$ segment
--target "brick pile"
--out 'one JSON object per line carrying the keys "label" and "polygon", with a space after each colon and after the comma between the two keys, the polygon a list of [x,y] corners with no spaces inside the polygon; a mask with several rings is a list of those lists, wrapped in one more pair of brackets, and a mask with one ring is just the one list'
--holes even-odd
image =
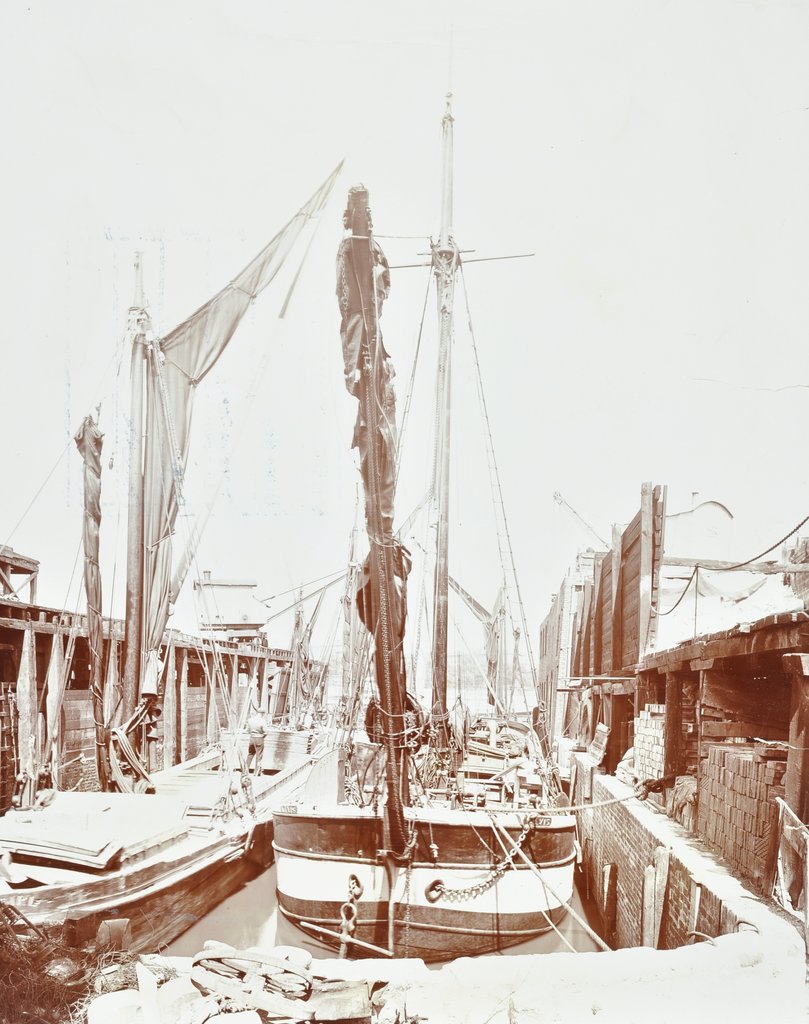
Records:
{"label": "brick pile", "polygon": [[634,721],[634,748],[635,772],[640,780],[661,778],[664,773],[664,748],[665,704],[647,704]]}
{"label": "brick pile", "polygon": [[14,757],[13,738],[15,734],[16,725],[13,713],[15,706],[10,698],[12,684],[0,682],[0,816],[10,807],[15,788],[15,779],[17,768]]}
{"label": "brick pile", "polygon": [[760,882],[765,881],[771,833],[777,818],[777,807],[773,798],[784,796],[783,778],[786,770],[786,748],[767,746],[760,744],[711,744],[703,765],[699,787],[698,833],[706,841],[718,849],[731,865],[747,878]]}

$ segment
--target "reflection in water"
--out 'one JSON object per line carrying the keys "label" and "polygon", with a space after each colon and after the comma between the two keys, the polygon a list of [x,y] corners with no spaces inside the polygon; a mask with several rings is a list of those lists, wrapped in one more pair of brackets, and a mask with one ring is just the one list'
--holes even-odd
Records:
{"label": "reflection in water", "polygon": [[[268,949],[276,945],[293,945],[307,948],[318,959],[337,957],[337,951],[323,945],[293,926],[277,912],[275,889],[276,872],[274,866],[253,880],[195,924],[164,951],[169,955],[192,956],[201,950],[205,941],[211,939],[224,942],[241,949],[252,947]],[[568,947],[559,935],[552,931],[496,955],[510,955],[566,951]],[[564,938],[577,951],[592,951],[598,947],[572,915],[568,914],[558,927]],[[587,909],[577,891],[571,905],[593,928],[597,925],[591,908]]]}

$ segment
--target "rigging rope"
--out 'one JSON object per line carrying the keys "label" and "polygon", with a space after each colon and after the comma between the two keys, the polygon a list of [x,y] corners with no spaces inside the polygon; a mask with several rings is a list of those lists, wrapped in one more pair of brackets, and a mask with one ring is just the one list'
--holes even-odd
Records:
{"label": "rigging rope", "polygon": [[296,593],[306,588],[315,584],[334,577],[340,578],[346,574],[346,569],[343,568],[312,580],[305,582],[281,592],[274,594],[262,599],[258,599],[260,603],[267,603],[279,597],[285,596],[291,593]]}
{"label": "rigging rope", "polygon": [[[783,544],[809,522],[809,515],[806,515],[795,527],[773,544],[761,552],[746,560],[733,565],[710,569],[709,571],[724,572],[739,570],[759,560],[764,556]],[[662,617],[671,614],[679,605],[686,595],[692,583],[701,568],[704,572],[707,568],[697,563],[687,581],[683,591],[673,606],[665,611],[660,611],[656,606],[652,606],[652,613]]]}
{"label": "rigging rope", "polygon": [[569,902],[564,900],[556,891],[546,878],[544,873],[529,859],[521,848],[515,844],[506,830],[492,818],[492,826],[495,831],[500,831],[511,846],[514,852],[538,878],[546,891],[550,892],[560,905],[565,906],[571,915],[603,952],[611,952],[610,948],[603,940],[574,909]]}
{"label": "rigging rope", "polygon": [[[477,389],[487,437],[487,455],[493,498],[496,492],[497,500],[493,502],[496,522],[498,518],[498,503],[509,557],[511,572],[515,587],[534,691],[537,687],[537,677],[531,642],[522,599],[505,508],[499,471],[494,451],[491,427],[483,385],[477,346],[463,268],[461,264],[461,276],[475,368]],[[506,561],[502,547],[499,528],[498,530],[498,545],[500,549],[501,567],[506,573]],[[506,597],[511,618],[510,596],[506,587]]]}
{"label": "rigging rope", "polygon": [[[551,917],[543,908],[541,912],[553,930],[570,952],[578,952],[572,944],[553,921]],[[506,846],[497,827],[493,827],[492,830],[499,843],[504,854],[508,855],[510,851]],[[512,868],[517,870],[512,860],[511,864]]]}
{"label": "rigging rope", "polygon": [[427,303],[433,274],[429,273],[426,287],[413,362],[403,409],[396,462],[395,483],[397,483],[400,471],[405,435],[407,427],[414,388],[415,377],[419,358],[425,320]]}
{"label": "rigging rope", "polygon": [[718,571],[729,571],[741,569],[753,562],[758,560],[778,547],[800,530],[805,524],[809,522],[809,515],[807,515],[796,526],[780,539],[763,551],[747,560],[725,568]]}
{"label": "rigging rope", "polygon": [[[26,517],[59,466],[65,455],[73,444],[73,430],[65,446],[57,457],[56,461],[35,493],[8,535],[4,543],[0,547],[7,546]],[[107,362],[99,377],[99,385],[95,390],[96,394],[101,388],[106,379],[112,365],[117,361],[118,365],[115,376],[116,382],[119,376],[124,344],[128,333],[125,331],[117,348]],[[108,391],[96,405],[100,412],[101,403],[107,396]]]}
{"label": "rigging rope", "polygon": [[3,547],[8,546],[15,533],[24,520],[57,469],[68,450],[73,444],[72,435],[63,449],[57,458],[53,466],[17,521],[8,535],[4,543]]}

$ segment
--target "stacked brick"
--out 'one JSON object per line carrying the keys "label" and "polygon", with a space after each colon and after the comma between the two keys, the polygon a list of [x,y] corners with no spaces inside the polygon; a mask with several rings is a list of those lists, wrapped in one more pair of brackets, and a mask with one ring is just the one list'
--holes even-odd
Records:
{"label": "stacked brick", "polygon": [[640,780],[661,778],[664,773],[664,750],[665,704],[647,704],[634,721],[634,748],[635,772]]}
{"label": "stacked brick", "polygon": [[10,698],[10,684],[0,683],[0,816],[10,807],[15,786],[15,777],[17,768],[14,756],[13,741],[16,725],[13,718],[13,710],[14,706]]}
{"label": "stacked brick", "polygon": [[704,761],[699,787],[698,833],[706,841],[719,850],[728,862],[745,877],[762,884],[767,876],[772,830],[776,827],[777,813],[776,797],[784,797],[783,779],[786,769],[786,748],[766,746],[759,744],[713,744],[708,749],[708,758]]}
{"label": "stacked brick", "polygon": [[63,729],[62,736],[62,763],[64,767],[59,770],[56,779],[59,789],[87,791],[94,791],[99,788],[96,764],[95,739],[91,699],[88,690],[68,690],[64,698],[62,716]]}

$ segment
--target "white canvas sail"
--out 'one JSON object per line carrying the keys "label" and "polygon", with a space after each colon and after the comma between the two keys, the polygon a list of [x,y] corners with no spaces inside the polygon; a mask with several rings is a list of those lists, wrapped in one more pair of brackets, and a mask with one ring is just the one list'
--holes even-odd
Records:
{"label": "white canvas sail", "polygon": [[172,543],[189,443],[189,436],[196,388],[217,363],[252,301],[272,282],[308,221],[324,207],[340,169],[341,164],[271,242],[221,291],[160,341],[149,347],[147,378],[147,423],[144,460],[144,513],[143,624],[141,693],[155,693],[161,668],[158,657],[169,614],[192,560],[194,552],[186,552],[176,572],[172,576]]}

